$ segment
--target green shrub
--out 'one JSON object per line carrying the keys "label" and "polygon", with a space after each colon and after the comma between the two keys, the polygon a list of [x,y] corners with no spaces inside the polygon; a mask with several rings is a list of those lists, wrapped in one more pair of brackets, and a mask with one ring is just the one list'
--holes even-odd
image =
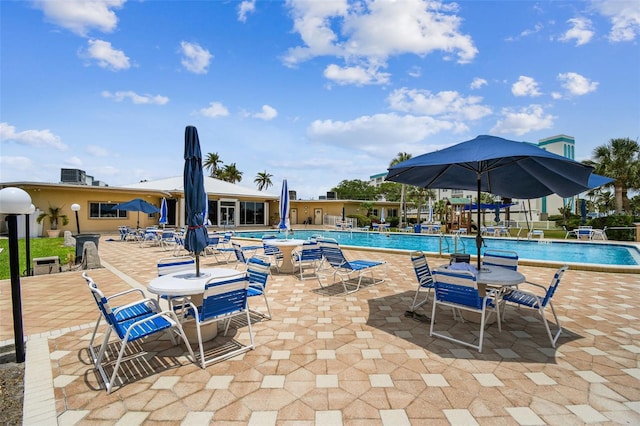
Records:
{"label": "green shrub", "polygon": [[[607,228],[616,227],[629,227],[633,226],[633,217],[629,215],[612,215],[604,217],[591,219],[590,224],[595,228],[602,229],[606,226]],[[611,240],[622,241],[633,241],[635,233],[633,229],[607,229],[606,232],[607,238]]]}

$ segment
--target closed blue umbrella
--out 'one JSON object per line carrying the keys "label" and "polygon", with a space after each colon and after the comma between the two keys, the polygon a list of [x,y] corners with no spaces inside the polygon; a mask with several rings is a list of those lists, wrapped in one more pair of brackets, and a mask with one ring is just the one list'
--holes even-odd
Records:
{"label": "closed blue umbrella", "polygon": [[[594,168],[547,151],[532,144],[513,141],[489,135],[481,135],[471,140],[466,141],[441,150],[414,157],[390,168],[386,180],[427,188],[441,188],[471,190],[477,190],[477,199],[481,200],[481,191],[504,197],[528,199],[537,198],[555,193],[563,197],[569,197],[589,189],[589,180]],[[480,265],[482,238],[479,232],[476,238],[478,269]],[[481,212],[478,208],[477,223],[481,224]]]}
{"label": "closed blue umbrella", "polygon": [[587,207],[586,200],[584,199],[580,199],[580,207],[581,221],[581,225],[585,225],[587,220]]}
{"label": "closed blue umbrella", "polygon": [[384,207],[381,208],[380,221],[381,223],[385,223],[385,214]]}
{"label": "closed blue umbrella", "polygon": [[501,222],[500,221],[500,203],[495,203],[494,212],[495,212],[495,216],[494,221],[497,223]]}
{"label": "closed blue umbrella", "polygon": [[160,213],[159,224],[165,226],[168,222],[168,210],[166,198],[163,197],[161,202]]}
{"label": "closed blue umbrella", "polygon": [[429,224],[433,223],[433,207],[430,199],[429,204],[428,221]]}
{"label": "closed blue umbrella", "polygon": [[287,180],[283,178],[282,190],[281,190],[279,210],[280,220],[278,227],[280,229],[285,229],[285,233],[288,234],[288,230],[290,229],[289,214],[290,204],[288,187]]}
{"label": "closed blue umbrella", "polygon": [[141,211],[145,213],[150,214],[159,212],[159,209],[155,206],[140,198],[136,198],[127,202],[118,204],[112,207],[111,210],[136,211],[138,212],[137,227],[139,227],[139,214]]}
{"label": "closed blue umbrella", "polygon": [[204,188],[204,177],[202,167],[202,157],[200,144],[197,129],[193,126],[187,126],[185,130],[185,140],[184,157],[185,161],[183,178],[184,180],[184,190],[187,231],[185,235],[184,246],[186,250],[194,253],[196,260],[196,276],[200,276],[199,254],[205,249],[208,244],[207,232],[204,226],[204,219],[203,215],[207,198]]}

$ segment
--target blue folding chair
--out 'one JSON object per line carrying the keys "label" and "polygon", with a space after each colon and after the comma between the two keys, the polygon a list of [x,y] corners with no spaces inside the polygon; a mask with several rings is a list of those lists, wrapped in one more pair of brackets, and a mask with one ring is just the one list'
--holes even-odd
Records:
{"label": "blue folding chair", "polygon": [[[414,251],[409,254],[413,265],[416,276],[418,282],[418,286],[412,303],[409,309],[411,313],[421,306],[427,303],[431,292],[434,287],[434,282],[425,254],[421,251]],[[419,294],[425,290],[427,291],[423,300],[418,301]]]}
{"label": "blue folding chair", "polygon": [[[499,331],[501,331],[500,314],[498,307],[499,289],[489,290],[484,296],[480,295],[477,285],[477,277],[470,272],[462,270],[449,270],[442,267],[433,272],[435,297],[433,303],[430,330],[430,336],[434,336],[475,348],[480,352],[482,351],[485,325],[491,313],[496,312]],[[434,327],[438,305],[454,308],[454,316],[457,309],[478,313],[481,317],[480,326],[479,341],[477,345],[472,342],[465,341],[455,338],[451,335],[434,331]]]}
{"label": "blue folding chair", "polygon": [[271,313],[270,308],[266,294],[266,289],[270,272],[271,264],[258,256],[254,256],[248,259],[246,272],[249,279],[248,298],[262,296],[264,300],[267,310],[267,315],[255,311],[253,311],[266,318],[271,319]]}
{"label": "blue folding chair", "polygon": [[[506,303],[512,303],[521,306],[525,306],[536,310],[542,319],[552,346],[555,348],[556,343],[562,331],[561,325],[552,303],[552,298],[556,291],[564,272],[569,268],[568,265],[564,265],[556,271],[549,287],[547,288],[539,284],[528,282],[523,283],[545,291],[543,295],[537,295],[533,292],[525,291],[519,289],[513,290],[502,295],[502,301]],[[555,335],[552,335],[549,324],[545,315],[545,309],[547,305],[550,307],[556,322],[558,329]]]}
{"label": "blue folding chair", "polygon": [[[292,261],[295,271],[296,267],[299,271],[300,280],[318,277],[317,272],[319,266],[322,259],[322,251],[318,242],[310,240],[304,242],[300,251],[296,251],[292,252]],[[305,278],[304,271],[305,267],[311,267],[313,271],[312,275]]]}
{"label": "blue folding chair", "polygon": [[[172,342],[176,343],[173,333],[179,335],[184,342],[194,362],[196,357],[188,343],[187,338],[177,317],[173,311],[161,311],[156,301],[149,300],[147,306],[151,312],[132,317],[122,314],[127,308],[123,307],[117,308],[112,308],[107,297],[95,286],[89,284],[89,288],[102,315],[109,327],[105,335],[98,354],[94,358],[94,365],[98,370],[105,384],[107,394],[113,389],[121,362],[127,348],[127,344],[161,332],[169,332]],[[113,365],[113,371],[109,379],[103,366],[106,361],[106,351],[112,332],[116,335],[120,343],[117,359]],[[146,355],[145,351],[138,355]],[[114,361],[108,361],[110,365]]]}
{"label": "blue folding chair", "polygon": [[[207,283],[205,287],[202,305],[196,306],[191,300],[185,304],[182,313],[185,322],[195,321],[198,340],[200,362],[203,369],[207,364],[234,356],[247,351],[254,349],[254,340],[247,301],[250,282],[248,277],[245,273],[242,277],[222,280],[214,279]],[[213,356],[206,359],[201,328],[205,325],[220,321],[226,321],[224,335],[226,336],[232,318],[237,316],[244,316],[247,322],[250,341],[250,345],[243,345],[238,342],[233,343],[235,348],[229,351],[218,349],[213,351]]]}
{"label": "blue folding chair", "polygon": [[482,266],[497,266],[507,268],[516,271],[518,266],[518,254],[513,251],[498,250],[492,249],[487,249],[484,253],[482,261]]}

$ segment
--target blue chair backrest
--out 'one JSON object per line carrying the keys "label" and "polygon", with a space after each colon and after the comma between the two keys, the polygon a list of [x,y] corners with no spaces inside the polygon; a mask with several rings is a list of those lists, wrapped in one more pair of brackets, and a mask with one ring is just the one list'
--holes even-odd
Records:
{"label": "blue chair backrest", "polygon": [[415,251],[410,254],[411,259],[418,282],[423,286],[429,286],[433,284],[433,278],[429,267],[427,262],[426,257],[422,251]]}
{"label": "blue chair backrest", "polygon": [[555,293],[562,277],[564,273],[568,268],[568,265],[564,265],[564,266],[558,269],[555,274],[542,302],[542,305],[544,308]]}
{"label": "blue chair backrest", "polygon": [[440,268],[433,272],[435,294],[438,301],[453,303],[466,306],[477,309],[482,309],[482,299],[479,295],[477,287],[477,278],[471,272],[465,271],[451,271]]}
{"label": "blue chair backrest", "polygon": [[350,268],[350,266],[342,251],[338,246],[320,244],[322,256],[334,267],[339,267]]}
{"label": "blue chair backrest", "polygon": [[513,270],[517,270],[518,262],[518,254],[512,251],[492,250],[487,250],[484,254],[482,261],[482,265],[493,266],[498,266],[506,268]]}
{"label": "blue chair backrest", "polygon": [[246,264],[247,260],[240,244],[233,242],[232,245],[233,249],[238,261]]}
{"label": "blue chair backrest", "polygon": [[157,270],[158,276],[161,276],[176,272],[191,270],[195,268],[195,259],[190,257],[186,258],[175,258],[163,260],[158,261],[157,266]]}
{"label": "blue chair backrest", "polygon": [[173,231],[168,231],[166,230],[162,232],[162,237],[161,237],[163,240],[172,239],[175,237],[175,232]]}
{"label": "blue chair backrest", "polygon": [[248,259],[247,266],[247,273],[251,286],[260,286],[262,290],[267,287],[266,286],[269,275],[271,264],[257,257],[252,257]]}
{"label": "blue chair backrest", "polygon": [[220,237],[218,236],[209,236],[208,239],[208,245],[213,246],[217,246],[220,240]]}
{"label": "blue chair backrest", "polygon": [[199,313],[201,322],[216,317],[241,311],[247,308],[247,291],[249,284],[249,279],[246,274],[240,277],[224,280],[217,279],[206,284],[203,299],[203,303],[202,308]]}
{"label": "blue chair backrest", "polygon": [[315,241],[305,241],[299,254],[299,259],[297,260],[304,261],[309,261],[320,260],[322,257],[322,251],[319,243]]}

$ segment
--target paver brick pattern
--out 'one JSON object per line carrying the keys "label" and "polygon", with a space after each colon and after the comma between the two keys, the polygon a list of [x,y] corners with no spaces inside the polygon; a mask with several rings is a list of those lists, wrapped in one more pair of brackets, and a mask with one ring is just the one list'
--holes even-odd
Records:
{"label": "paver brick pattern", "polygon": [[[147,355],[124,362],[122,370],[123,385],[107,395],[89,360],[87,346],[98,312],[80,271],[22,278],[24,330],[27,336],[48,335],[58,424],[158,424],[308,424],[379,425],[471,423],[482,424],[640,424],[640,279],[637,275],[568,270],[553,300],[565,330],[553,350],[539,317],[526,308],[508,307],[501,334],[494,323],[487,328],[483,353],[447,341],[429,337],[429,324],[404,316],[417,285],[408,254],[346,250],[348,257],[386,260],[389,266],[387,281],[345,296],[340,285],[330,285],[329,277],[323,278],[324,289],[317,280],[301,281],[294,276],[272,273],[267,290],[273,320],[252,315],[256,349],[201,369],[190,361],[183,346],[173,346],[165,336],[132,345],[132,352],[146,351]],[[107,295],[144,285],[156,276],[156,261],[171,254],[159,248],[103,239],[99,245],[99,255],[106,268],[87,271]],[[0,342],[13,341],[9,281],[0,281]],[[455,321],[449,310],[438,313],[438,328],[459,336],[478,335],[477,323]],[[556,269],[524,266],[518,268],[530,281],[548,285]],[[248,342],[247,323],[233,322],[227,338]],[[210,257],[201,257],[202,267],[223,266]],[[208,345],[212,350],[226,340],[221,334]],[[249,300],[253,309],[264,310],[262,299]],[[446,262],[434,257],[428,260],[432,267]],[[418,312],[431,316],[431,302]]]}

